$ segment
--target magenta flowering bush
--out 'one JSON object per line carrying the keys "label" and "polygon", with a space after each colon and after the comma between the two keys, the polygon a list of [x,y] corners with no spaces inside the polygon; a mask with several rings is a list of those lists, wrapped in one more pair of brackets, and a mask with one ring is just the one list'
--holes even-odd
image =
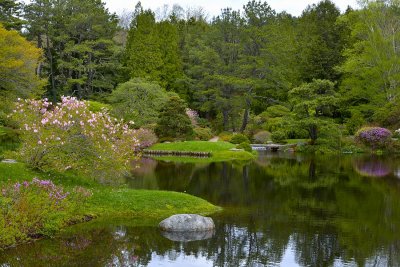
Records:
{"label": "magenta flowering bush", "polygon": [[92,195],[92,191],[80,187],[76,187],[70,192],[65,191],[63,187],[55,185],[51,180],[40,180],[35,177],[32,181],[5,185],[1,188],[0,199],[0,250],[13,244],[19,243],[42,235],[50,236],[61,228],[70,221],[88,198]]}
{"label": "magenta flowering bush", "polygon": [[373,149],[385,148],[389,146],[391,143],[392,139],[392,135],[391,131],[385,128],[377,127],[364,127],[357,131],[357,132],[355,136],[357,141]]}
{"label": "magenta flowering bush", "polygon": [[73,97],[62,97],[62,102],[54,104],[45,99],[41,100],[23,100],[19,99],[11,116],[20,124],[22,135],[23,145],[19,152],[22,159],[31,166],[45,171],[50,170],[63,171],[67,169],[75,169],[93,175],[104,176],[111,171],[116,172],[123,170],[128,166],[129,160],[135,157],[135,150],[139,145],[135,131],[122,121],[110,117],[106,110],[99,112],[93,112],[89,110],[88,102],[80,101]]}

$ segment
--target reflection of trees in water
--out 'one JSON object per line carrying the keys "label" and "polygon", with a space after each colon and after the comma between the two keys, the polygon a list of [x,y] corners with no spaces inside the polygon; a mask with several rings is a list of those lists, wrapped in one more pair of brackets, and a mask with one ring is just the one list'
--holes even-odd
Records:
{"label": "reflection of trees in water", "polygon": [[154,180],[160,189],[183,191],[202,197],[213,203],[227,207],[224,213],[216,215],[216,234],[212,239],[185,243],[173,242],[161,236],[158,230],[154,228],[103,228],[80,232],[72,238],[55,241],[44,241],[14,249],[0,256],[0,264],[8,261],[12,265],[36,266],[40,263],[55,262],[57,266],[73,266],[83,262],[85,266],[105,266],[113,263],[117,266],[138,265],[147,265],[155,255],[175,260],[179,255],[193,255],[206,258],[214,262],[214,266],[251,266],[255,264],[279,263],[288,247],[293,248],[297,262],[304,266],[332,266],[338,258],[346,262],[356,261],[359,266],[377,263],[377,265],[400,266],[400,207],[399,192],[397,188],[380,179],[361,178],[352,168],[353,160],[349,158],[304,158],[301,162],[296,159],[270,158],[270,164],[263,167],[253,164],[243,166],[226,163],[210,164],[207,168],[193,164],[175,164],[167,163],[157,164],[154,170]]}

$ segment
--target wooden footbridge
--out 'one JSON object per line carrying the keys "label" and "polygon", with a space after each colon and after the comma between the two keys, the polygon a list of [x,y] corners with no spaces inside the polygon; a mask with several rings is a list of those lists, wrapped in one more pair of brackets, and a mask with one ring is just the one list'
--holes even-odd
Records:
{"label": "wooden footbridge", "polygon": [[253,150],[262,151],[273,151],[271,152],[285,151],[289,149],[293,149],[295,148],[297,144],[289,144],[285,145],[279,144],[251,144],[251,146]]}

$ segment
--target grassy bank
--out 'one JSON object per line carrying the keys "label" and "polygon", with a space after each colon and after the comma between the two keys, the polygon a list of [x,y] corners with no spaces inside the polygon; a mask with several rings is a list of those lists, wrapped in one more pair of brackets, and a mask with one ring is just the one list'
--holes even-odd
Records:
{"label": "grassy bank", "polygon": [[192,152],[209,152],[213,155],[208,158],[199,158],[181,157],[177,157],[167,156],[157,157],[157,159],[174,161],[185,162],[209,162],[232,161],[230,160],[241,161],[239,160],[246,161],[251,160],[256,158],[256,152],[252,153],[244,151],[233,151],[229,150],[237,146],[227,142],[219,142],[197,141],[188,141],[184,142],[164,143],[156,144],[149,148],[149,150],[173,151]]}
{"label": "grassy bank", "polygon": [[[0,188],[7,184],[27,181],[31,181],[33,177],[43,180],[49,179],[69,192],[77,186],[92,190],[93,194],[87,201],[71,212],[65,214],[61,213],[53,218],[46,219],[45,225],[57,225],[53,232],[59,231],[58,226],[62,225],[62,228],[74,223],[81,222],[88,218],[110,219],[115,218],[127,218],[136,220],[141,219],[152,222],[154,226],[163,219],[174,214],[183,213],[195,213],[205,215],[213,213],[221,209],[204,200],[190,195],[174,192],[161,191],[139,190],[130,189],[125,187],[115,187],[102,185],[84,177],[80,177],[71,173],[43,173],[30,170],[20,163],[14,164],[8,164],[0,163]],[[15,239],[21,242],[25,242],[36,236],[49,236],[46,231],[45,226],[43,226],[44,231],[36,233],[30,233],[22,239]],[[6,235],[17,235],[22,233],[22,228],[20,233],[0,233],[0,250],[4,241],[9,246],[11,237]],[[16,230],[18,228],[18,221],[13,221]],[[0,223],[4,223],[4,218],[0,217]],[[0,204],[2,204],[3,198],[0,194]],[[8,240],[4,240],[7,236]],[[61,224],[58,222],[62,220]]]}

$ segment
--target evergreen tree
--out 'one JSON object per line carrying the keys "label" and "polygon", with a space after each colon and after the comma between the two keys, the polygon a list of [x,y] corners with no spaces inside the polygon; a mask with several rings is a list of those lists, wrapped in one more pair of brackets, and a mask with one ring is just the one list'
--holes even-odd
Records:
{"label": "evergreen tree", "polygon": [[186,113],[186,104],[180,97],[176,95],[172,95],[161,110],[158,123],[155,129],[155,132],[159,138],[164,140],[173,139],[183,140],[190,139],[193,135],[193,131],[192,124],[190,119]]}
{"label": "evergreen tree", "polygon": [[[70,0],[61,2],[54,0],[34,0],[26,9],[27,17],[29,24],[29,36],[37,41],[39,47],[43,47],[46,51],[46,65],[44,70],[49,74],[50,83],[49,94],[54,98],[62,94],[72,94],[81,97],[89,97],[102,92],[110,92],[118,83],[121,71],[120,56],[122,51],[116,45],[113,40],[117,27],[117,19],[114,14],[110,14],[101,1],[97,0],[82,1]],[[41,71],[42,75],[47,75]]]}
{"label": "evergreen tree", "polygon": [[16,30],[20,31],[22,27],[23,23],[23,21],[21,18],[22,4],[15,0],[0,0],[0,23],[2,23],[4,28],[8,30]]}

